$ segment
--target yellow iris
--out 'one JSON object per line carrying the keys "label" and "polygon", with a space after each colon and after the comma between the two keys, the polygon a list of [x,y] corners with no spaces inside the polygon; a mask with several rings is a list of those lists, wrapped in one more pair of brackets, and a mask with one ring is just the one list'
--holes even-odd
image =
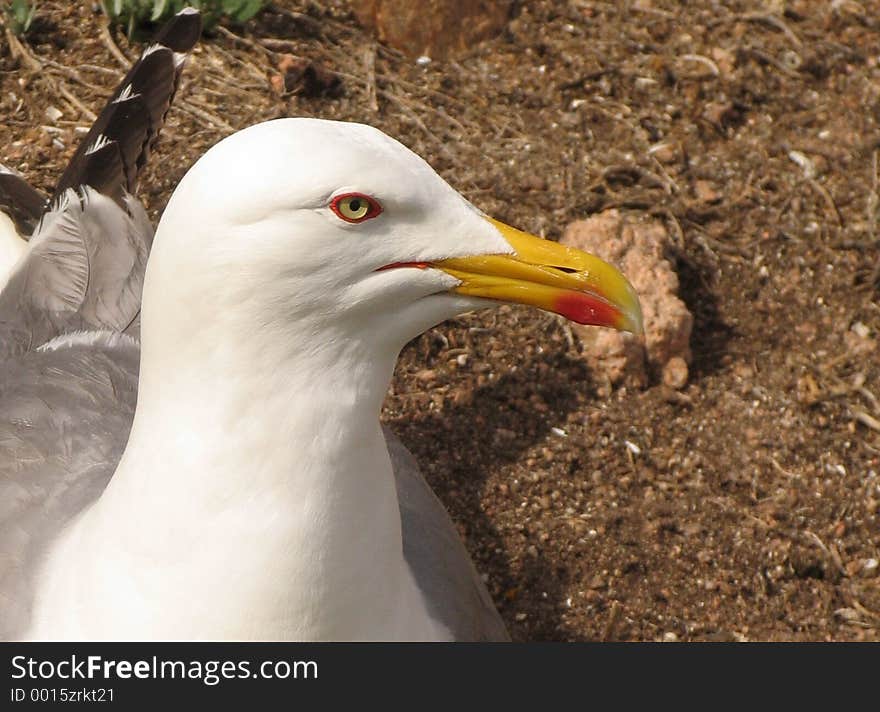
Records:
{"label": "yellow iris", "polygon": [[367,216],[370,210],[370,205],[367,199],[357,196],[350,196],[342,198],[338,203],[337,207],[340,214],[344,217],[350,220],[360,220]]}

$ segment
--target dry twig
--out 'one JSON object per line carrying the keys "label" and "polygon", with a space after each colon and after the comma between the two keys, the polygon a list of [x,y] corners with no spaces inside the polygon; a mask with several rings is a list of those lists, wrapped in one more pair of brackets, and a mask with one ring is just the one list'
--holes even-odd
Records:
{"label": "dry twig", "polygon": [[99,30],[101,39],[112,55],[122,68],[127,71],[132,63],[124,54],[117,45],[110,32],[108,23],[104,21],[101,25]]}

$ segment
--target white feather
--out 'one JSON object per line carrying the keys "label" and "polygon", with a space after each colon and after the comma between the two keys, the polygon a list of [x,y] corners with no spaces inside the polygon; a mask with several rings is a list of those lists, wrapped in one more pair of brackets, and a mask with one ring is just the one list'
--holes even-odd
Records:
{"label": "white feather", "polygon": [[2,290],[16,266],[28,249],[28,244],[19,234],[12,220],[4,213],[0,212],[0,292]]}

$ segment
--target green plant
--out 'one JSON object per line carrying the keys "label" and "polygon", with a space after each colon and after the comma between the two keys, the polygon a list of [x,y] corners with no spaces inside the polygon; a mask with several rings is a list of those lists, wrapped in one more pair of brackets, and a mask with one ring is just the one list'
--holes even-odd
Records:
{"label": "green plant", "polygon": [[209,28],[217,24],[221,19],[226,18],[237,23],[242,23],[253,17],[267,4],[267,0],[100,0],[104,11],[112,21],[126,25],[130,37],[136,28],[148,22],[159,22],[165,20],[186,6],[191,6],[200,10],[204,26]]}
{"label": "green plant", "polygon": [[32,3],[28,0],[12,0],[5,9],[8,25],[12,31],[17,36],[22,36],[28,31],[32,23],[36,9],[36,3]]}

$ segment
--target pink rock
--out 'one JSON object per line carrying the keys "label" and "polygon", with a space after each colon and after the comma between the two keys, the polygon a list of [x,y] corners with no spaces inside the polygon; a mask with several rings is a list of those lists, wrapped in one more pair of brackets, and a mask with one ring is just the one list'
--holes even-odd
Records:
{"label": "pink rock", "polygon": [[683,388],[687,379],[687,364],[691,361],[690,336],[694,319],[678,295],[679,281],[676,273],[664,254],[669,245],[669,236],[664,226],[658,222],[640,223],[628,221],[614,209],[568,225],[560,242],[592,253],[620,268],[630,281],[640,297],[645,327],[645,349],[632,335],[591,327],[574,326],[584,345],[592,369],[605,375],[612,383],[625,382],[632,385],[647,385],[650,376],[660,376],[670,387]]}

